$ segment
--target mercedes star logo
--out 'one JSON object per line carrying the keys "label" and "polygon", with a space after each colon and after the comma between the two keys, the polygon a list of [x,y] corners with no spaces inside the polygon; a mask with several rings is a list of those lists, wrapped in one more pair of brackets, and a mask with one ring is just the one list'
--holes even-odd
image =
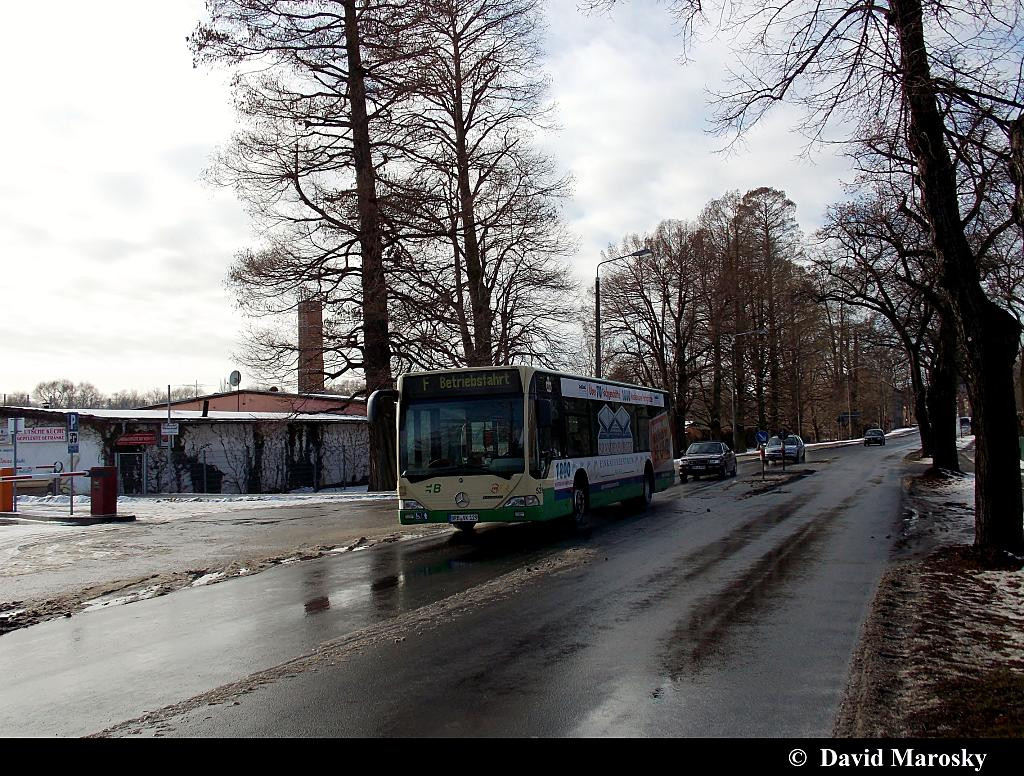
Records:
{"label": "mercedes star logo", "polygon": [[455,502],[458,507],[462,508],[467,507],[470,501],[467,495],[463,492],[459,492],[455,497]]}

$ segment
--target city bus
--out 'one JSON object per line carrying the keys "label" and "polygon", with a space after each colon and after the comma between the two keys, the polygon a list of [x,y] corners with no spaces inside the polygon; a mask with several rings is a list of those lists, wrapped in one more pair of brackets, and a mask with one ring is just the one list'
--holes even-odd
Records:
{"label": "city bus", "polygon": [[585,526],[590,508],[623,501],[643,510],[650,503],[653,493],[673,485],[675,474],[667,395],[664,391],[602,379],[576,376],[528,366],[503,366],[409,373],[399,377],[397,417],[398,431],[398,489],[401,524],[449,523],[467,531],[478,523],[542,521],[564,518]]}

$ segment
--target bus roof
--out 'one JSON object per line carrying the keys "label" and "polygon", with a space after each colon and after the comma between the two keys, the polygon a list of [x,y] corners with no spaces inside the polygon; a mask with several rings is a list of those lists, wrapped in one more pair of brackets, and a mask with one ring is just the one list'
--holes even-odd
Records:
{"label": "bus roof", "polygon": [[657,392],[668,395],[664,389],[613,380],[606,378],[581,375],[569,372],[564,372],[554,369],[529,365],[494,365],[496,366],[464,367],[434,370],[427,370],[405,373],[399,376],[399,382],[406,377],[441,374],[460,373],[483,372],[505,369],[518,369],[523,379],[523,386],[528,385],[530,379],[534,373],[539,372],[561,378],[566,378]]}

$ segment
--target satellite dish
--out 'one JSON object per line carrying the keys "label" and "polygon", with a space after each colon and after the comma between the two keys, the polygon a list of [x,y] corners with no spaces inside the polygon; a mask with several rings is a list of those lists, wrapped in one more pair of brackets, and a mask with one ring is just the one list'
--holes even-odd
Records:
{"label": "satellite dish", "polygon": [[237,370],[233,370],[229,377],[229,384],[236,387],[240,384],[241,380],[241,373]]}

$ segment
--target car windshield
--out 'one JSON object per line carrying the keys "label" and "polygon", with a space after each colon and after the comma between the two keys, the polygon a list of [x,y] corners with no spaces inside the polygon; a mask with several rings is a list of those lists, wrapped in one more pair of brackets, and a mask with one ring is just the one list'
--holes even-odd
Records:
{"label": "car windshield", "polygon": [[869,429],[864,435],[869,436],[875,437],[884,435],[882,431],[878,429]]}
{"label": "car windshield", "polygon": [[688,455],[695,455],[718,454],[722,454],[722,447],[721,443],[706,443],[697,443],[691,444],[686,453]]}
{"label": "car windshield", "polygon": [[782,443],[780,437],[773,437],[767,442],[767,447],[772,448],[777,447],[781,447]]}
{"label": "car windshield", "polygon": [[790,445],[800,445],[801,441],[798,436],[792,435],[786,438],[786,442],[787,446]]}
{"label": "car windshield", "polygon": [[523,397],[517,393],[508,396],[411,401],[402,406],[399,432],[401,476],[417,481],[434,477],[488,474],[506,478],[524,471],[525,461],[522,441],[523,427]]}

